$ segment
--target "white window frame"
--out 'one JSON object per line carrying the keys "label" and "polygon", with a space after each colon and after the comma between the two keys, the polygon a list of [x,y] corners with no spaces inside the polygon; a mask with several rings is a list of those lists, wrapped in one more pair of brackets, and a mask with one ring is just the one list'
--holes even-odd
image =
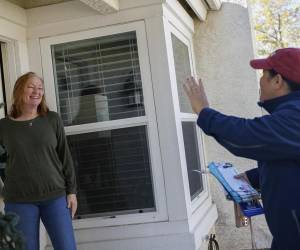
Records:
{"label": "white window frame", "polygon": [[45,92],[50,109],[57,111],[55,86],[51,50],[51,45],[70,42],[78,41],[86,39],[118,34],[132,31],[136,31],[140,67],[142,83],[145,111],[145,116],[116,120],[71,126],[65,128],[67,135],[77,134],[98,131],[102,131],[143,125],[147,127],[147,131],[149,150],[149,155],[151,162],[151,167],[153,191],[156,211],[137,214],[127,214],[117,215],[113,218],[109,217],[97,217],[74,220],[74,228],[86,228],[119,225],[141,223],[163,221],[168,220],[163,174],[157,125],[156,119],[152,85],[148,50],[145,27],[143,20],[126,24],[109,26],[101,28],[44,38],[40,40],[43,74],[45,82]]}
{"label": "white window frame", "polygon": [[12,104],[12,102],[11,98],[13,91],[14,85],[18,75],[20,74],[20,62],[17,53],[17,41],[10,39],[7,38],[0,35],[0,41],[4,43],[5,43],[5,50],[3,56],[2,54],[4,61],[5,61],[3,66],[4,68],[5,87],[7,108],[9,111]]}
{"label": "white window frame", "polygon": [[[191,33],[183,26],[179,24],[179,20],[178,23],[174,17],[171,21],[170,18],[167,26],[168,30],[166,32],[167,44],[172,47],[169,51],[168,55],[170,63],[171,82],[172,88],[175,114],[177,122],[177,131],[180,151],[182,171],[185,185],[185,195],[190,199],[186,199],[188,204],[187,208],[190,210],[190,213],[195,213],[203,204],[209,197],[209,193],[208,178],[206,175],[202,175],[203,186],[203,190],[192,200],[190,198],[190,192],[188,175],[186,161],[182,128],[182,122],[194,122],[196,127],[197,138],[198,144],[198,150],[200,159],[201,169],[205,170],[206,163],[205,159],[204,150],[203,138],[201,129],[197,125],[197,121],[198,115],[189,113],[184,113],[180,111],[180,105],[178,92],[174,58],[172,40],[172,35],[174,35],[183,43],[187,46],[189,52],[189,56],[191,69],[191,74],[197,79],[195,67],[195,61],[193,43],[193,37]],[[178,26],[180,30],[177,28]]]}

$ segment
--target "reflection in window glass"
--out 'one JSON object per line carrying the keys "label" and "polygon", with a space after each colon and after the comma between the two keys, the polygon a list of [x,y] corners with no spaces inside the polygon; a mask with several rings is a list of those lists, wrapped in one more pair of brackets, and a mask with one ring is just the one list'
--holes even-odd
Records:
{"label": "reflection in window glass", "polygon": [[55,84],[56,82],[58,100],[61,116],[66,126],[120,119],[142,116],[145,116],[143,95],[138,53],[137,40],[135,31],[126,33],[60,44],[51,46],[54,68]]}
{"label": "reflection in window glass", "polygon": [[176,75],[178,94],[179,95],[180,111],[184,113],[193,113],[191,106],[185,93],[183,88],[183,84],[187,77],[191,76],[191,67],[190,63],[189,50],[187,46],[182,42],[173,34],[172,35],[172,42],[174,59]]}
{"label": "reflection in window glass", "polygon": [[193,171],[196,170],[200,170],[201,168],[201,164],[199,156],[198,140],[197,139],[196,125],[195,122],[182,122],[182,126],[184,142],[186,159],[187,169],[189,182],[190,192],[191,199],[193,200],[203,189],[202,175],[197,172]]}

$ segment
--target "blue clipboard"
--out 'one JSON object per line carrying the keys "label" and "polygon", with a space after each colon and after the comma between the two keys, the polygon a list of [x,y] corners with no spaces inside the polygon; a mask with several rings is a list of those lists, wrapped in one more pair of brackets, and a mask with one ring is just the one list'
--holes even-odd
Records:
{"label": "blue clipboard", "polygon": [[249,217],[261,214],[265,213],[264,212],[263,208],[258,200],[260,196],[258,192],[247,182],[244,180],[234,178],[234,176],[238,174],[236,170],[231,163],[217,163],[211,162],[208,167],[209,171],[219,182],[223,187],[228,194],[229,198],[235,202],[239,204],[242,211],[245,216]]}

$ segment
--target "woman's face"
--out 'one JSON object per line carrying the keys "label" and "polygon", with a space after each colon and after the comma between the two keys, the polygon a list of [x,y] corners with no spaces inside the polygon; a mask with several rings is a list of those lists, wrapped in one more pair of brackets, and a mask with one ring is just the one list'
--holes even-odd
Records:
{"label": "woman's face", "polygon": [[25,87],[23,97],[23,104],[28,106],[37,108],[41,102],[42,98],[44,94],[44,90],[42,81],[37,77],[32,77],[28,79],[25,85]]}

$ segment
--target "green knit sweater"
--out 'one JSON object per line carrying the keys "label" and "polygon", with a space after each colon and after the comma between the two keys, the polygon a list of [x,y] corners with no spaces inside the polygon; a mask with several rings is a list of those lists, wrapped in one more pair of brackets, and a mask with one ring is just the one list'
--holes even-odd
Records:
{"label": "green knit sweater", "polygon": [[3,195],[6,202],[31,202],[42,201],[58,197],[67,194],[72,194],[76,193],[76,180],[72,160],[66,139],[62,122],[57,113],[51,111],[45,116],[39,116],[31,120],[23,121],[16,121],[7,117],[0,120],[0,144],[3,145],[7,153],[7,163],[5,171],[6,179],[5,179]]}

